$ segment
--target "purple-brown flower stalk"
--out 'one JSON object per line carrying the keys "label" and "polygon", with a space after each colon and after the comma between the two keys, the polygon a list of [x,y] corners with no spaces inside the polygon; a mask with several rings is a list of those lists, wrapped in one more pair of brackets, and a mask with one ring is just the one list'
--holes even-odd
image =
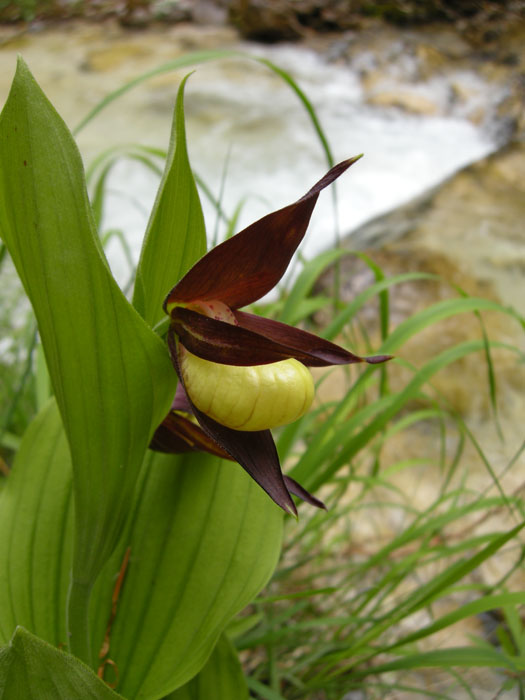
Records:
{"label": "purple-brown flower stalk", "polygon": [[291,422],[308,411],[313,395],[313,384],[307,367],[367,362],[373,364],[387,360],[390,356],[359,357],[330,342],[305,331],[239,310],[264,296],[279,282],[304,235],[320,192],[337,178],[359,158],[352,158],[335,166],[298,201],[264,217],[210,251],[196,263],[168,294],[163,306],[171,320],[168,336],[169,351],[180,382],[171,412],[156,432],[151,445],[153,449],[168,452],[203,450],[238,462],[284,511],[297,514],[291,493],[318,507],[325,506],[289,477],[283,475],[270,428]]}

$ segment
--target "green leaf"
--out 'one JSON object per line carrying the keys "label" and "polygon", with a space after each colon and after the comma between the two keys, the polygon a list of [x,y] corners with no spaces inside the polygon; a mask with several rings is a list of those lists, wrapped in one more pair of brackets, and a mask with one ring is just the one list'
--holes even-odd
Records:
{"label": "green leaf", "polygon": [[346,250],[338,249],[325,251],[317,256],[312,260],[305,264],[300,274],[295,282],[279,316],[279,320],[294,326],[300,319],[298,313],[300,303],[309,295],[316,281],[324,270],[335,262],[339,260],[344,256],[351,254]]}
{"label": "green leaf", "polygon": [[248,688],[235,648],[224,634],[219,640],[205,666],[190,682],[168,696],[165,700],[209,700],[213,698],[220,700],[248,700]]}
{"label": "green leaf", "polygon": [[413,633],[401,638],[393,644],[384,648],[383,651],[390,651],[395,648],[413,643],[418,640],[431,635],[454,624],[466,618],[475,616],[487,611],[497,609],[508,605],[511,612],[515,612],[515,608],[510,608],[511,605],[521,605],[525,604],[525,592],[517,592],[515,593],[506,593],[484,597],[466,604],[462,606],[450,613],[439,618],[431,624]]}
{"label": "green leaf", "polygon": [[[205,662],[221,632],[237,612],[253,599],[269,578],[277,562],[281,542],[282,514],[238,465],[198,453],[190,457],[161,455],[149,452],[137,490],[137,501],[129,516],[130,527],[95,584],[90,622],[94,657],[98,653],[111,616],[111,594],[120,568],[124,551],[129,545],[131,554],[110,634],[109,658],[116,664],[122,693],[133,698],[159,698],[192,678]],[[56,646],[66,641],[65,610],[72,540],[71,466],[66,441],[55,401],[51,400],[29,427],[0,501],[0,641],[7,642],[16,626],[21,624]]]}
{"label": "green leaf", "polygon": [[255,692],[264,700],[286,700],[279,692],[273,690],[259,681],[254,678],[249,678],[248,681],[249,688]]}
{"label": "green leaf", "polygon": [[51,400],[31,424],[26,432],[0,500],[0,642],[7,644],[17,625],[22,625],[41,638],[57,646],[67,642],[65,619],[67,591],[69,583],[72,549],[72,530],[71,465],[67,443],[55,400]]}
{"label": "green leaf", "polygon": [[[174,394],[175,377],[164,345],[128,303],[110,273],[94,226],[79,153],[69,131],[34,80],[21,58],[10,93],[0,119],[0,230],[35,311],[52,383],[72,453],[75,501],[75,545],[70,610],[72,630],[85,629],[91,585],[115,546],[132,500],[135,483],[151,434],[164,417]],[[83,630],[80,655],[85,657],[87,641]],[[80,633],[74,633],[71,641],[75,647]]]}
{"label": "green leaf", "polygon": [[92,205],[95,221],[98,229],[102,221],[107,190],[107,179],[112,169],[119,160],[127,159],[136,161],[157,176],[161,176],[162,170],[156,162],[158,158],[166,159],[166,154],[159,150],[137,144],[125,145],[114,146],[103,151],[91,162],[86,172],[86,181],[92,192]]}
{"label": "green leaf", "polygon": [[134,305],[149,325],[153,326],[163,317],[162,304],[169,291],[185,273],[206,251],[206,235],[204,221],[198,193],[188,159],[185,131],[183,97],[187,75],[179,88],[173,120],[170,144],[165,170],[150,218],[137,271],[137,277],[134,296]]}
{"label": "green leaf", "polygon": [[[377,281],[355,296],[355,298],[340,311],[333,320],[322,332],[322,337],[331,340],[335,338],[352,319],[366,303],[376,295],[380,295],[391,287],[406,282],[427,279],[438,279],[437,275],[432,275],[428,273],[416,272],[411,272],[398,275]],[[359,255],[363,260],[368,260],[368,256]]]}
{"label": "green leaf", "polygon": [[144,470],[137,507],[131,518],[131,530],[125,541],[131,551],[129,564],[110,637],[110,658],[117,664],[119,681],[118,690],[125,696],[151,700],[162,697],[190,680],[203,666],[222,632],[234,615],[247,605],[268,581],[278,560],[282,533],[282,513],[239,465],[207,455],[174,456],[151,453]]}
{"label": "green leaf", "polygon": [[86,666],[74,657],[59,650],[19,627],[16,631],[9,645],[0,649],[0,700],[117,700],[122,697],[113,691]]}
{"label": "green leaf", "polygon": [[506,669],[512,672],[516,672],[517,668],[512,658],[494,649],[470,647],[451,647],[446,649],[442,649],[414,655],[403,657],[394,661],[370,667],[365,670],[357,670],[352,672],[354,678],[400,670],[419,668],[429,668],[434,667],[448,669],[452,667],[492,667]]}

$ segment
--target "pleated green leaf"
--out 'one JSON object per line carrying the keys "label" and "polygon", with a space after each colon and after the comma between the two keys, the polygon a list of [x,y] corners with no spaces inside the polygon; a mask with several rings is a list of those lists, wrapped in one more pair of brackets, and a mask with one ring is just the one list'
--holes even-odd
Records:
{"label": "pleated green leaf", "polygon": [[51,399],[27,430],[0,499],[0,622],[0,643],[6,644],[11,638],[17,626],[21,625],[42,639],[56,646],[67,643],[65,616],[67,591],[69,583],[72,552],[72,500],[70,455],[56,402]]}
{"label": "pleated green leaf", "polygon": [[118,691],[137,700],[154,700],[165,696],[194,677],[206,662],[222,631],[234,615],[248,604],[267,582],[273,571],[279,555],[282,532],[282,513],[239,465],[208,455],[175,456],[151,453],[140,487],[140,499],[131,520],[131,530],[126,542],[130,549],[129,565],[111,631],[109,656],[118,668]]}
{"label": "pleated green leaf", "polygon": [[227,637],[223,635],[219,640],[206,664],[200,672],[188,683],[168,696],[166,700],[217,700],[248,700],[248,689],[241,665],[235,649]]}
{"label": "pleated green leaf", "polygon": [[117,700],[122,697],[114,692],[87,667],[76,658],[57,649],[19,627],[8,646],[0,648],[0,700]]}
{"label": "pleated green leaf", "polygon": [[162,304],[169,291],[187,271],[206,251],[206,236],[204,220],[198,193],[188,159],[185,131],[183,98],[186,77],[179,88],[173,120],[169,150],[163,177],[150,218],[138,267],[133,303],[149,325],[153,326],[163,317]]}
{"label": "pleated green leaf", "polygon": [[[192,678],[205,663],[225,625],[262,589],[277,563],[281,542],[282,514],[238,465],[201,454],[177,457],[148,453],[125,535],[98,580],[94,590],[91,620],[94,659],[98,656],[111,616],[111,597],[125,549],[129,546],[131,554],[114,620],[109,630],[109,658],[116,664],[121,691],[126,697],[158,699]],[[51,400],[28,428],[0,501],[0,643],[7,643],[18,624],[56,646],[67,641],[65,615],[72,545],[71,464],[65,436],[55,400]],[[244,681],[236,662],[227,655],[224,641],[208,662],[209,667],[190,689],[206,688],[214,681],[225,687],[224,697],[243,698]],[[236,687],[235,694],[228,696],[225,688]]]}
{"label": "pleated green leaf", "polygon": [[175,378],[164,346],[126,300],[111,275],[98,241],[88,200],[80,156],[69,131],[20,59],[13,85],[0,119],[0,229],[35,311],[52,383],[72,453],[76,518],[75,533],[74,582],[86,590],[72,599],[85,609],[88,589],[114,548],[132,499],[134,487],[150,436],[167,411],[174,392]]}

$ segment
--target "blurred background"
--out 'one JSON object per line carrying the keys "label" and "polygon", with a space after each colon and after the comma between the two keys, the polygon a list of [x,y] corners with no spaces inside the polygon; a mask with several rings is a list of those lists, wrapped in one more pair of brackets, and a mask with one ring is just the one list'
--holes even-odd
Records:
{"label": "blurred background", "polygon": [[[505,153],[484,161],[476,176],[487,179],[477,196],[470,187],[468,209],[457,202],[459,184],[448,183],[447,201],[440,204],[456,222],[442,222],[426,243],[461,258],[470,271],[483,254],[483,275],[503,292],[523,254],[514,247],[512,234],[497,232],[499,213],[491,208],[488,179],[499,162],[509,185],[521,179],[510,151],[520,152],[524,125],[524,11],[522,2],[359,2],[355,0],[275,0],[268,2],[240,0],[129,0],[125,2],[46,0],[0,1],[0,98],[4,101],[13,75],[16,55],[20,52],[61,115],[72,130],[103,97],[137,76],[191,52],[215,49],[235,49],[267,58],[288,72],[311,101],[337,161],[362,152],[366,155],[339,186],[338,224],[341,237],[351,235],[350,246],[363,248],[406,236],[421,214],[420,202],[399,220],[388,220],[363,229],[363,224],[406,203],[444,182],[459,170],[492,154]],[[228,211],[243,203],[238,222],[241,227],[269,211],[297,199],[326,171],[326,158],[303,105],[280,77],[255,61],[228,58],[197,66],[186,91],[188,140],[193,168]],[[87,167],[105,148],[131,143],[166,148],[174,99],[181,77],[193,68],[189,67],[156,75],[124,95],[78,133],[78,142]],[[124,229],[136,260],[158,180],[138,163],[123,158],[111,172],[103,227]],[[302,251],[310,256],[335,243],[332,207],[328,196],[323,197]],[[116,243],[108,252],[115,273],[123,283],[127,268]],[[215,231],[215,209],[207,205],[208,229]],[[513,216],[507,200],[505,229]],[[424,200],[430,205],[438,194],[432,191]],[[518,192],[516,207],[524,201]]]}
{"label": "blurred background", "polygon": [[[521,1],[366,0],[0,0],[0,104],[6,99],[19,53],[75,136],[84,161],[110,265],[122,287],[128,291],[162,170],[177,89],[183,76],[195,69],[185,89],[185,108],[190,159],[200,185],[210,244],[303,195],[327,170],[330,162],[365,154],[337,183],[335,200],[328,191],[321,195],[295,271],[310,270],[291,319],[324,328],[331,322],[331,297],[337,289],[338,312],[360,297],[359,312],[342,337],[355,351],[375,351],[388,334],[419,313],[467,293],[525,314],[525,3]],[[522,328],[505,313],[491,312],[479,316],[456,313],[419,318],[377,387],[358,392],[351,411],[402,392],[416,372],[440,353],[478,337],[499,343],[492,355],[470,354],[439,372],[404,404],[395,424],[350,459],[326,486],[332,513],[304,517],[289,528],[283,561],[269,590],[274,596],[308,587],[339,585],[339,594],[311,606],[281,608],[270,599],[254,606],[265,618],[237,644],[246,651],[244,667],[272,689],[288,688],[287,698],[340,698],[349,681],[343,677],[333,693],[308,690],[307,673],[336,637],[347,639],[348,629],[327,622],[376,583],[386,561],[399,586],[378,594],[374,615],[404,597],[402,585],[413,591],[435,574],[442,561],[452,562],[467,534],[473,539],[517,522],[506,497],[522,503],[525,406],[524,338]],[[0,271],[0,387],[8,398],[0,424],[5,472],[26,425],[36,409],[34,373],[37,336],[27,302],[4,248]],[[517,545],[476,569],[464,591],[387,632],[391,640],[455,608],[475,591],[524,590],[523,551]],[[517,698],[518,689],[495,671],[469,668],[465,683],[434,669],[413,670],[407,681],[432,698]],[[431,638],[430,649],[471,643],[473,634],[494,645],[494,629],[510,627],[495,611]],[[356,375],[323,375],[317,401],[320,415],[350,391]],[[389,675],[384,684],[348,692],[344,699],[426,697],[394,687]],[[432,279],[400,279],[391,286],[386,306],[379,292],[363,302],[368,288],[408,272],[433,275]],[[465,516],[458,503],[480,504],[495,493],[502,501],[492,509],[480,505],[482,516]],[[361,254],[341,257],[338,268],[319,257],[337,245]],[[427,528],[424,548],[416,535],[407,545],[403,533],[423,519]],[[455,513],[442,527],[431,519],[437,493],[444,513]],[[277,316],[291,294],[288,286],[272,301]],[[306,659],[301,680],[294,679],[297,648]],[[299,435],[306,445],[313,443],[318,430],[315,423]],[[122,94],[85,122],[102,101],[122,87]],[[259,646],[273,634],[277,640],[265,657]],[[523,620],[513,618],[521,633],[521,654],[525,654]],[[291,675],[282,682],[276,658]],[[451,507],[449,488],[462,493]],[[301,624],[293,632],[293,609]],[[420,569],[410,557],[420,551]],[[297,91],[306,94],[308,110]]]}

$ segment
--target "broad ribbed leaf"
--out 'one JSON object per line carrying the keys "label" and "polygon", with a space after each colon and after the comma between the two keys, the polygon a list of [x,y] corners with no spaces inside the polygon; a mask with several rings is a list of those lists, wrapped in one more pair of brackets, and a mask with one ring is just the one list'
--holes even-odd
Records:
{"label": "broad ribbed leaf", "polygon": [[0,643],[7,643],[19,624],[56,646],[67,643],[65,619],[67,590],[69,585],[72,551],[72,514],[71,465],[69,450],[56,403],[53,398],[28,427],[0,500],[0,636]]}
{"label": "broad ribbed leaf", "polygon": [[117,700],[122,697],[113,691],[86,666],[74,657],[59,650],[19,627],[8,646],[0,648],[0,700]]}
{"label": "broad ribbed leaf", "polygon": [[165,700],[248,700],[248,687],[235,648],[224,634],[219,640],[205,666],[190,682],[168,696]]}
{"label": "broad ribbed leaf", "polygon": [[165,170],[154,207],[151,214],[138,267],[133,303],[149,325],[154,326],[163,316],[162,303],[169,290],[206,251],[206,235],[203,215],[197,190],[189,163],[186,143],[183,100],[186,77],[179,89],[173,120],[170,144]]}
{"label": "broad ribbed leaf", "polygon": [[[124,696],[136,698],[160,698],[191,678],[201,669],[222,630],[239,610],[252,600],[271,575],[280,551],[282,515],[239,465],[206,455],[172,457],[149,452],[137,487],[135,507],[131,509],[125,535],[100,576],[94,589],[91,622],[94,658],[98,655],[111,615],[111,597],[126,548],[130,547],[130,557],[114,620],[109,629],[109,659],[116,664]],[[32,423],[24,439],[0,503],[0,641],[7,643],[17,625],[26,626],[40,637],[56,645],[66,642],[65,609],[71,553],[71,468],[67,445],[56,404],[53,399]]]}
{"label": "broad ribbed leaf", "polygon": [[130,559],[110,636],[109,656],[117,665],[119,682],[116,689],[128,698],[153,700],[163,697],[188,681],[202,668],[224,628],[235,614],[249,603],[269,579],[279,556],[282,526],[282,513],[237,464],[204,454],[175,456],[150,453],[129,535]]}
{"label": "broad ribbed leaf", "polygon": [[[94,591],[91,620],[94,657],[98,655],[111,615],[111,597],[127,545],[131,554],[114,621],[109,631],[109,658],[116,663],[126,697],[158,698],[192,677],[204,663],[217,638],[232,616],[255,596],[271,574],[279,555],[282,519],[278,511],[238,465],[203,455],[176,457],[149,454],[137,489],[135,508],[131,510],[126,534],[99,578]],[[0,502],[0,641],[7,643],[17,625],[22,625],[55,645],[66,643],[65,613],[72,539],[71,465],[67,445],[56,404],[53,399],[32,423],[24,439]]]}
{"label": "broad ribbed leaf", "polygon": [[0,118],[0,229],[33,306],[36,315],[53,386],[72,453],[76,515],[74,580],[88,587],[115,546],[130,502],[145,448],[153,432],[168,411],[175,388],[175,378],[164,347],[123,296],[115,282],[100,249],[87,196],[81,159],[70,133],[20,59],[11,92]]}

